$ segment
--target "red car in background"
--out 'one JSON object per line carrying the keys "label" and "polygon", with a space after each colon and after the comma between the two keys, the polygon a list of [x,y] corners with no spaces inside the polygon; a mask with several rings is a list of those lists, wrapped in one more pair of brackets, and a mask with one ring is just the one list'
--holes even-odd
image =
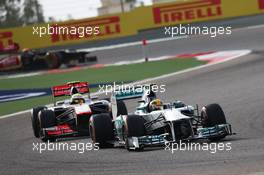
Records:
{"label": "red car in background", "polygon": [[19,50],[19,45],[15,43],[15,44],[9,46],[0,50],[0,71],[25,70],[33,70],[50,69],[54,69],[59,68],[63,65],[70,67],[78,65],[93,63],[97,61],[97,56],[89,56],[90,52],[81,51],[83,52],[65,50],[51,51],[39,50],[23,49],[21,53]]}

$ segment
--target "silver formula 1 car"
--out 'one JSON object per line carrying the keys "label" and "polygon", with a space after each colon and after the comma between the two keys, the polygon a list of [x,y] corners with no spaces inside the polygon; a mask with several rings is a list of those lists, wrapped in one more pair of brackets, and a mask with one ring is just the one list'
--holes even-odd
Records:
{"label": "silver formula 1 car", "polygon": [[[198,108],[198,104],[196,108],[192,106],[187,105],[180,101],[176,101],[169,103],[162,103],[160,99],[157,99],[156,94],[151,90],[151,86],[147,86],[150,88],[144,88],[141,90],[137,91],[137,89],[122,91],[117,91],[113,92],[111,99],[113,120],[108,114],[102,114],[92,115],[90,119],[89,127],[92,140],[102,146],[116,145],[125,147],[129,150],[141,150],[147,146],[164,145],[167,143],[182,141],[187,141],[201,139],[208,139],[212,141],[217,141],[224,138],[229,135],[232,135],[231,125],[226,122],[225,114],[219,104],[212,104],[205,106],[199,112]],[[141,98],[139,105],[134,113],[125,115],[117,115],[117,111],[120,106],[116,105],[118,101],[134,98]]]}

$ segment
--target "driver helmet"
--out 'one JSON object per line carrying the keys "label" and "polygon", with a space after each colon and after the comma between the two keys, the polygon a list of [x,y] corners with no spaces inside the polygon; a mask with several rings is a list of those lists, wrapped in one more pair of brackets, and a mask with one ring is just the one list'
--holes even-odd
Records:
{"label": "driver helmet", "polygon": [[85,99],[84,99],[83,95],[82,95],[78,93],[77,94],[73,94],[71,98],[71,104],[80,104],[80,105],[84,103],[85,103]]}
{"label": "driver helmet", "polygon": [[149,105],[150,112],[151,111],[162,110],[163,108],[163,104],[161,100],[159,99],[155,99],[151,101]]}
{"label": "driver helmet", "polygon": [[70,90],[70,95],[79,94],[78,89],[76,87],[72,86]]}
{"label": "driver helmet", "polygon": [[22,52],[29,52],[31,50],[29,48],[26,48],[22,49]]}

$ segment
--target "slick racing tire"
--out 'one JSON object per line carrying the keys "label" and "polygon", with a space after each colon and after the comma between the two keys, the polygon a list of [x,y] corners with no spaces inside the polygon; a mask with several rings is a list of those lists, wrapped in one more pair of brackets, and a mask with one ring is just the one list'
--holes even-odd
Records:
{"label": "slick racing tire", "polygon": [[46,108],[47,107],[42,106],[38,106],[40,107],[33,108],[31,114],[31,119],[33,132],[35,137],[38,138],[40,137],[40,125],[38,117],[40,111]]}
{"label": "slick racing tire", "polygon": [[[141,116],[135,115],[129,115],[126,117],[125,124],[125,141],[127,150],[131,151],[130,150],[128,143],[128,137],[137,137],[144,136],[146,132],[145,129],[144,120]],[[136,151],[140,151],[143,150],[143,147],[141,147],[136,150]]]}
{"label": "slick racing tire", "polygon": [[61,65],[61,61],[59,53],[54,52],[50,52],[50,54],[49,52],[45,58],[45,62],[47,66],[48,69],[56,69],[60,67]]}
{"label": "slick racing tire", "polygon": [[[56,118],[54,112],[55,111],[49,110],[42,110],[39,116],[40,127],[43,128],[47,128],[56,126]],[[50,141],[54,141],[54,138],[50,138],[44,133],[45,134],[40,134],[41,140],[45,142],[49,140]]]}
{"label": "slick racing tire", "polygon": [[92,139],[93,143],[99,143],[99,147],[102,148],[110,147],[114,146],[108,141],[113,141],[114,137],[114,133],[113,129],[112,120],[109,114],[107,113],[103,113],[101,114],[97,114],[93,115],[90,117],[89,128],[90,135]]}
{"label": "slick racing tire", "polygon": [[52,127],[56,125],[56,118],[54,112],[51,110],[42,110],[40,114],[40,124],[41,128],[47,128]]}
{"label": "slick racing tire", "polygon": [[128,114],[126,105],[125,105],[124,101],[120,100],[118,100],[117,103],[117,116],[122,115],[127,115]]}
{"label": "slick racing tire", "polygon": [[125,127],[126,135],[129,137],[136,137],[143,136],[145,135],[145,131],[144,120],[141,116],[135,115],[128,115],[126,118],[126,123]]}
{"label": "slick racing tire", "polygon": [[[226,118],[224,113],[220,105],[218,104],[210,104],[202,108],[201,112],[202,124],[203,127],[213,127],[217,125],[224,124],[226,124]],[[226,136],[223,136],[219,137],[215,137],[208,140],[214,141],[217,141],[225,137]]]}

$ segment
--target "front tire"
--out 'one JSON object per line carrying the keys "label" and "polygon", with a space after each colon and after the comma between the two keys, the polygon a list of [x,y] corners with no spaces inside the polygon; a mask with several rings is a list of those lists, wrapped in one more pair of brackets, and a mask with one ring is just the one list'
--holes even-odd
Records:
{"label": "front tire", "polygon": [[[137,137],[144,136],[146,132],[143,118],[141,116],[135,115],[129,115],[126,117],[125,124],[125,141],[127,150],[131,151],[130,150],[128,141],[128,137]],[[143,150],[143,147],[141,147],[136,150],[137,151]]]}
{"label": "front tire", "polygon": [[[226,124],[226,118],[224,113],[220,105],[218,104],[211,104],[202,108],[201,114],[202,122],[202,126],[205,127],[213,127],[217,125],[224,124]],[[218,137],[210,138],[209,140],[213,141],[217,141],[224,138],[226,136],[222,136]]]}
{"label": "front tire", "polygon": [[[49,110],[42,110],[39,116],[39,121],[41,129],[46,128],[52,127],[56,126],[56,118],[54,112],[55,111]],[[40,132],[41,139],[45,142],[49,140],[50,141],[54,141],[54,139],[53,138],[49,138],[45,133]]]}
{"label": "front tire", "polygon": [[96,114],[91,116],[89,124],[89,129],[90,135],[92,139],[93,143],[99,143],[99,147],[102,148],[111,146],[110,145],[110,144],[106,142],[113,141],[114,139],[114,133],[113,129],[112,120],[109,114],[108,113],[104,113],[102,114]]}
{"label": "front tire", "polygon": [[46,108],[47,107],[41,106],[39,107],[37,107],[32,109],[31,118],[33,133],[36,138],[39,138],[40,136],[40,123],[38,118],[39,114],[40,111]]}

